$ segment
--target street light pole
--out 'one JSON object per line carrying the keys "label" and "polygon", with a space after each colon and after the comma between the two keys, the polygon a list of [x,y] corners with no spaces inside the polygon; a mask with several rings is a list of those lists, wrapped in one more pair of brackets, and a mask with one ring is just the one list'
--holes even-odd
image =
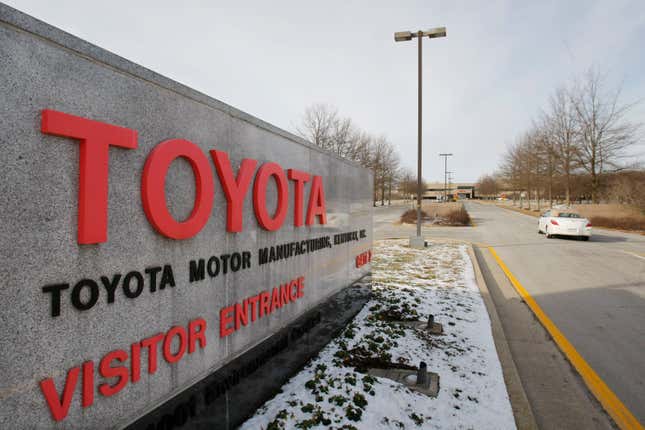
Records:
{"label": "street light pole", "polygon": [[417,238],[421,238],[421,216],[422,194],[422,46],[423,32],[419,31],[417,34],[418,42],[418,154],[417,167],[418,171],[417,184],[417,223],[416,234]]}
{"label": "street light pole", "polygon": [[447,159],[448,157],[454,155],[451,153],[440,153],[439,156],[443,156],[444,158],[444,202],[448,201],[447,200]]}
{"label": "street light pole", "polygon": [[444,26],[426,31],[418,31],[414,33],[407,31],[394,33],[395,42],[408,41],[415,37],[418,38],[418,135],[417,186],[417,222],[416,237],[410,237],[410,247],[420,248],[424,247],[424,241],[421,235],[421,215],[422,193],[422,41],[423,37],[433,38],[446,37],[446,30]]}

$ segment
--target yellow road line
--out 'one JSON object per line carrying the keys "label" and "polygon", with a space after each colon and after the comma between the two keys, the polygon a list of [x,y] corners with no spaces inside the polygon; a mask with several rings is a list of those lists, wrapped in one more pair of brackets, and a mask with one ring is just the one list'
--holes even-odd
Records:
{"label": "yellow road line", "polygon": [[577,351],[574,347],[540,307],[534,299],[511,272],[492,247],[488,247],[490,252],[506,275],[517,292],[524,300],[551,336],[561,350],[583,379],[587,386],[621,430],[645,430],[634,416]]}

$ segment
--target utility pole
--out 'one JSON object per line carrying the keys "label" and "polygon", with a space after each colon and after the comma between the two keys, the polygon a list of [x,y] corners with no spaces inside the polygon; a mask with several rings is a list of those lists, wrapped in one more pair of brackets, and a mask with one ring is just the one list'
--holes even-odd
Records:
{"label": "utility pole", "polygon": [[451,153],[441,153],[438,155],[444,157],[444,202],[448,201],[447,200],[447,159],[448,157],[454,155]]}

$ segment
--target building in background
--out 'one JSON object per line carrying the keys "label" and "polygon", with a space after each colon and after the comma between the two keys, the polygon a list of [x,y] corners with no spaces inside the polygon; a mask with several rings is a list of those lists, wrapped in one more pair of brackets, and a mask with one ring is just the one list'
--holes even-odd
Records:
{"label": "building in background", "polygon": [[430,183],[426,184],[426,188],[422,199],[433,200],[443,200],[444,196],[445,191],[449,199],[457,200],[472,199],[476,197],[475,188],[475,183],[451,183],[446,187],[445,183],[435,183]]}

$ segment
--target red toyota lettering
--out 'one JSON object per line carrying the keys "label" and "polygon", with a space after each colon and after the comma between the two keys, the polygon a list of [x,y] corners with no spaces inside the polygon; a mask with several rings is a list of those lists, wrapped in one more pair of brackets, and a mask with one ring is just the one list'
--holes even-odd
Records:
{"label": "red toyota lettering", "polygon": [[79,244],[95,244],[107,241],[108,199],[108,175],[109,145],[134,150],[137,146],[137,131],[76,116],[53,110],[42,110],[41,131],[46,134],[72,138],[80,141],[77,239]]}

